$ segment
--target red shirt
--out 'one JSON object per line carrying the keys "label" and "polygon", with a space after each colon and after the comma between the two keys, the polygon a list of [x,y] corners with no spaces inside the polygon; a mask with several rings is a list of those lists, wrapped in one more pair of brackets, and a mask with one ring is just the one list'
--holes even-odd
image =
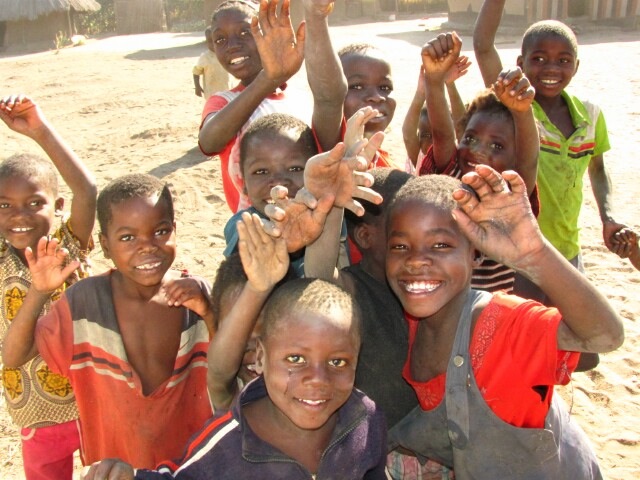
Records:
{"label": "red shirt", "polygon": [[[542,428],[551,402],[553,385],[567,385],[579,359],[579,353],[557,350],[557,329],[562,318],[558,310],[514,296],[497,293],[481,313],[473,331],[469,350],[475,379],[486,403],[499,418],[516,427]],[[431,410],[440,404],[444,397],[446,377],[444,373],[425,382],[414,381],[411,377],[410,368],[411,352],[420,321],[406,314],[409,327],[409,353],[402,375],[415,390],[423,410]],[[541,395],[539,391],[549,393]]]}

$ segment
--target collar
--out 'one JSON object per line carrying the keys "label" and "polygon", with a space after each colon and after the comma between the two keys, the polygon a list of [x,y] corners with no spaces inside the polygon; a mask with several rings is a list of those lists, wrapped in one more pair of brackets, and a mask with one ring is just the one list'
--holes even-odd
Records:
{"label": "collar", "polygon": [[[252,462],[270,462],[274,461],[296,463],[296,461],[271,445],[260,439],[251,429],[248,423],[242,414],[242,407],[268,395],[263,377],[259,376],[247,384],[239,396],[233,407],[233,415],[241,425],[242,439],[242,455],[245,460]],[[346,435],[365,419],[367,412],[362,400],[364,394],[354,389],[347,401],[338,411],[338,420],[329,444],[323,453],[323,458],[330,449],[344,439]]]}

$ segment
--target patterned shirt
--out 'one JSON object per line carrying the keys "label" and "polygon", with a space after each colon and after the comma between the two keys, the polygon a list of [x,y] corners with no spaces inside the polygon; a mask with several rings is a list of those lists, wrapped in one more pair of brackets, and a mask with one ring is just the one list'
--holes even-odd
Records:
{"label": "patterned shirt", "polygon": [[[2,368],[2,385],[7,409],[15,424],[21,427],[37,428],[67,422],[78,418],[75,397],[68,379],[63,376],[52,373],[39,355],[19,368]],[[31,273],[15,251],[6,240],[0,238],[0,284],[2,299],[0,310],[0,337],[3,341],[11,322],[20,308],[32,281]],[[66,282],[51,296],[51,300],[44,306],[42,314],[48,312],[52,301],[57,300],[66,288],[90,274],[88,255],[93,246],[92,242],[87,250],[82,250],[77,239],[72,233],[69,221],[66,218],[52,236],[60,241],[60,245],[69,251],[68,261],[76,259],[81,262],[81,267],[68,277]]]}

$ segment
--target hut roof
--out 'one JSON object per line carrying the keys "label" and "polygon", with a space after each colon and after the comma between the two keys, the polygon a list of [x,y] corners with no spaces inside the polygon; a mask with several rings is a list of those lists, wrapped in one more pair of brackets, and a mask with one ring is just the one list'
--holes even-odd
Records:
{"label": "hut roof", "polygon": [[72,9],[79,12],[90,12],[99,10],[102,6],[95,0],[0,0],[0,21],[34,20],[40,16],[60,11],[68,11]]}

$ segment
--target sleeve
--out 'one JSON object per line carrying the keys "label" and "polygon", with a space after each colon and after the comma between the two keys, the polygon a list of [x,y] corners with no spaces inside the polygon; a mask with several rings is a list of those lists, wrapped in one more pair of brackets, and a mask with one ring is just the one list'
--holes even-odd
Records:
{"label": "sleeve", "polygon": [[200,56],[197,61],[192,70],[193,75],[198,75],[200,76],[204,74],[204,55],[200,55]]}
{"label": "sleeve", "polygon": [[240,219],[243,212],[248,210],[242,210],[233,215],[227,222],[224,228],[224,236],[226,244],[223,254],[225,257],[229,257],[232,254],[237,250],[237,246],[239,239],[237,229],[237,223]]}
{"label": "sleeve", "polygon": [[601,110],[599,110],[598,117],[596,123],[596,128],[595,132],[596,138],[596,145],[594,149],[594,155],[600,155],[611,149],[610,144],[608,136],[608,133],[604,116]]}
{"label": "sleeve", "polygon": [[[514,306],[507,306],[501,315],[507,315],[511,317],[508,321],[503,324],[507,329],[504,333],[504,340],[509,346],[513,363],[511,367],[513,371],[518,371],[530,385],[564,385],[568,383],[579,359],[579,353],[558,350],[557,339],[557,331],[563,315],[555,308],[550,308],[533,301],[525,301],[514,297],[510,298],[520,302]],[[509,296],[502,296],[503,301]]]}
{"label": "sleeve", "polygon": [[73,353],[73,333],[72,318],[66,293],[64,293],[60,299],[52,304],[50,312],[39,319],[36,325],[35,334],[36,345],[40,354],[51,370],[55,373],[62,375],[67,376],[70,369]]}
{"label": "sleeve", "polygon": [[454,151],[450,160],[447,166],[442,171],[438,171],[437,168],[433,151],[433,146],[430,146],[418,171],[417,172],[418,176],[433,174],[440,174],[452,176],[456,166],[457,166],[457,150]]}

